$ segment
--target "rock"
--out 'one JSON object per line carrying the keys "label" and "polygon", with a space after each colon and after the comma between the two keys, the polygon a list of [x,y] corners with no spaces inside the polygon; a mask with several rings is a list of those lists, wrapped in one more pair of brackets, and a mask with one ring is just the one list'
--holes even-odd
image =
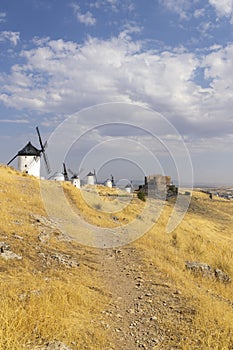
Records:
{"label": "rock", "polygon": [[175,290],[173,294],[177,295],[181,295],[182,294],[180,290]]}
{"label": "rock", "polygon": [[26,292],[25,292],[21,294],[18,295],[19,300],[23,301],[27,299],[31,299],[29,298],[33,295],[39,296],[41,293],[41,291],[39,290],[34,290]]}
{"label": "rock", "polygon": [[3,253],[1,253],[1,257],[5,259],[5,260],[9,260],[14,259],[21,260],[22,258],[22,256],[20,256],[11,251],[6,251]]}
{"label": "rock", "polygon": [[54,253],[56,254],[52,254],[51,257],[52,259],[57,261],[59,263],[64,265],[69,268],[74,267],[78,267],[79,265],[79,263],[75,260],[77,259],[70,257],[72,256],[67,255],[63,255],[59,253]]}
{"label": "rock", "polygon": [[156,316],[152,316],[151,318],[150,316],[150,321],[154,321],[158,319],[157,318]]}
{"label": "rock", "polygon": [[39,224],[43,226],[47,226],[47,227],[55,229],[56,227],[56,226],[52,220],[47,218],[44,216],[37,215],[35,214],[31,214],[31,219],[32,217],[33,222]]}
{"label": "rock", "polygon": [[231,278],[225,273],[221,270],[219,269],[215,269],[214,272],[215,276],[220,282],[227,283],[231,282]]}
{"label": "rock", "polygon": [[38,235],[38,240],[42,243],[48,243],[48,242],[50,238],[50,236],[47,232],[43,231]]}
{"label": "rock", "polygon": [[0,242],[0,246],[1,252],[2,253],[6,250],[10,250],[10,246],[5,242]]}
{"label": "rock", "polygon": [[34,214],[31,214],[31,218],[33,222],[33,224],[37,226],[38,227],[43,229],[43,233],[41,233],[38,237],[38,238],[41,242],[46,243],[52,235],[56,237],[58,240],[63,241],[72,241],[73,239],[66,234],[68,233],[61,231],[63,230],[58,229],[56,222],[51,219],[47,218],[46,217]]}
{"label": "rock", "polygon": [[0,242],[0,257],[4,258],[6,260],[14,259],[21,260],[22,258],[22,256],[20,256],[11,251],[10,246],[5,242]]}
{"label": "rock", "polygon": [[214,268],[209,265],[205,263],[194,262],[190,262],[186,261],[185,265],[187,269],[188,269],[197,274],[201,274],[204,277],[215,278],[219,281],[224,283],[228,283],[232,281],[231,280],[230,276],[229,276],[221,270],[217,268]]}
{"label": "rock", "polygon": [[54,341],[56,342],[50,342],[42,346],[34,348],[33,350],[72,350],[71,348],[67,346],[63,343],[59,341]]}
{"label": "rock", "polygon": [[207,264],[206,263],[192,262],[187,261],[185,264],[186,268],[190,270],[195,273],[201,273],[203,276],[208,277],[212,277],[213,273],[213,271],[211,267]]}
{"label": "rock", "polygon": [[21,240],[25,239],[23,237],[16,234],[15,234],[12,236],[16,239]]}
{"label": "rock", "polygon": [[22,225],[22,222],[18,220],[14,220],[13,222],[12,220],[12,223],[18,225]]}

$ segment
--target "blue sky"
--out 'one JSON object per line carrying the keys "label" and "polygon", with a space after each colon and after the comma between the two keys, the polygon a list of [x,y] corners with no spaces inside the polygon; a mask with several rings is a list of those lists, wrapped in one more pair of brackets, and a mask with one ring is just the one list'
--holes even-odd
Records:
{"label": "blue sky", "polygon": [[[39,126],[44,138],[48,139],[57,126],[69,116],[92,106],[92,119],[102,120],[93,106],[101,104],[112,104],[112,113],[108,110],[110,127],[97,128],[70,147],[66,156],[69,167],[77,168],[85,155],[95,146],[110,139],[115,139],[119,155],[129,160],[129,167],[124,167],[125,173],[121,177],[136,178],[135,170],[130,174],[130,156],[135,160],[145,157],[142,151],[136,150],[135,144],[128,144],[126,149],[123,141],[118,143],[115,138],[130,139],[146,146],[158,159],[165,173],[170,172],[175,179],[180,171],[185,173],[186,165],[175,171],[170,163],[166,163],[166,155],[159,151],[142,129],[140,135],[135,135],[134,128],[118,129],[112,125],[117,102],[138,106],[140,117],[144,119],[143,108],[159,112],[167,121],[173,125],[181,136],[191,156],[195,182],[233,184],[233,163],[232,159],[233,119],[233,0],[155,0],[139,1],[98,0],[94,1],[36,0],[2,0],[0,6],[0,162],[5,163],[30,140],[38,146],[35,127]],[[134,124],[136,116],[129,111],[125,121],[130,124]],[[157,135],[161,140],[172,139],[167,130],[167,134]],[[154,128],[153,115],[147,125],[148,130]],[[54,170],[59,170],[64,159],[54,165]],[[85,117],[81,117],[80,124],[85,131]],[[147,171],[158,172],[159,168],[151,166]],[[105,151],[107,155],[111,148],[108,141]],[[92,168],[93,157],[85,167]]]}

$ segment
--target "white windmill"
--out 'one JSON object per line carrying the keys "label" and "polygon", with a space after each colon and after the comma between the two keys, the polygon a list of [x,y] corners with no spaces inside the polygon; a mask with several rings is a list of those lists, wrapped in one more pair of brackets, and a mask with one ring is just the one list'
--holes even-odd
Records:
{"label": "white windmill", "polygon": [[68,173],[67,172],[65,163],[63,163],[63,172],[59,172],[59,171],[54,173],[49,179],[50,180],[61,182],[65,181],[69,181]]}
{"label": "white windmill", "polygon": [[107,179],[104,183],[105,186],[109,188],[116,187],[113,175],[111,175],[111,177]]}
{"label": "white windmill", "polygon": [[45,148],[47,147],[47,143],[46,141],[43,145],[38,126],[36,129],[38,136],[41,149],[38,149],[31,144],[31,142],[27,142],[29,143],[15,155],[7,164],[8,166],[12,163],[15,158],[18,158],[18,170],[20,171],[36,177],[40,177],[41,155],[42,153],[44,159],[47,172],[50,173],[50,169],[47,157],[45,153]]}
{"label": "white windmill", "polygon": [[70,169],[67,170],[71,173],[72,176],[70,182],[71,180],[71,182],[75,187],[80,189],[81,184],[79,176],[83,170],[82,168],[79,172],[75,173]]}
{"label": "white windmill", "polygon": [[132,181],[126,185],[125,188],[125,189],[127,193],[131,193],[133,190],[133,188]]}
{"label": "white windmill", "polygon": [[109,188],[112,188],[112,183],[111,179],[107,179],[105,182],[105,186]]}
{"label": "white windmill", "polygon": [[95,168],[93,173],[91,172],[90,171],[87,175],[87,184],[89,185],[93,185],[97,184],[97,179],[95,170]]}

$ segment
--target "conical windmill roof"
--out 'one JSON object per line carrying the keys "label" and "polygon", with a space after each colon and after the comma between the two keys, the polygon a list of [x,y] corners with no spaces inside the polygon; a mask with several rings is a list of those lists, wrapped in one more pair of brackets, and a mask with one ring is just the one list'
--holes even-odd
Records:
{"label": "conical windmill roof", "polygon": [[30,143],[32,142],[28,142],[28,144],[22,149],[18,152],[18,156],[40,156],[41,151],[39,150]]}
{"label": "conical windmill roof", "polygon": [[94,176],[95,174],[91,172],[90,172],[86,175],[89,176]]}
{"label": "conical windmill roof", "polygon": [[132,188],[132,186],[129,182],[125,187],[126,188]]}

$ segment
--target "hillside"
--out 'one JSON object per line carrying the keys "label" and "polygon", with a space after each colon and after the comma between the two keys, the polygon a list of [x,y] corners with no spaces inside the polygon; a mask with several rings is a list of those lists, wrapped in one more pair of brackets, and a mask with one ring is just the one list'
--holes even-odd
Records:
{"label": "hillside", "polygon": [[[165,234],[165,227],[173,206],[173,201],[166,202],[159,219],[143,236],[134,242],[121,247],[102,249],[80,244],[73,235],[69,236],[67,231],[56,226],[56,217],[47,216],[41,196],[41,188],[39,180],[22,174],[8,167],[0,166],[0,201],[1,205],[0,236],[1,249],[0,258],[1,297],[0,342],[0,350],[43,349],[79,350],[192,349],[233,349],[233,291],[231,279],[233,279],[233,201],[215,197],[211,201],[206,194],[194,191],[190,207],[183,221],[172,234]],[[103,193],[103,189],[98,189],[99,194],[88,192],[85,197],[76,189],[69,184],[64,184],[64,193],[74,213],[87,224],[97,228],[104,227],[110,230],[115,227],[122,227],[136,219],[143,221],[144,217],[140,216],[145,204],[136,198],[126,205],[115,203],[110,193]],[[49,199],[54,203],[53,216],[58,212],[60,216],[64,206],[58,199],[56,183],[44,181],[44,186],[56,195]],[[187,262],[204,263],[211,267],[196,265],[197,273],[187,268]],[[117,209],[114,213],[108,210],[110,204],[116,205]],[[82,234],[82,224],[76,227],[77,234]]]}

